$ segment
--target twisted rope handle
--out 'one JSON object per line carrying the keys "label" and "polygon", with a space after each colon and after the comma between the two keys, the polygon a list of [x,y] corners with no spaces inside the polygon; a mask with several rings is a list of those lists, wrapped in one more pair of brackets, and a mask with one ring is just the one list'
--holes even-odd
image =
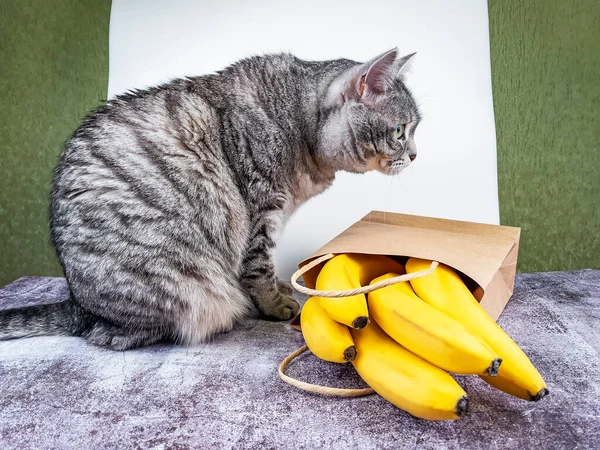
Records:
{"label": "twisted rope handle", "polygon": [[438,261],[432,261],[429,268],[425,270],[395,277],[380,281],[374,284],[354,289],[341,291],[323,291],[308,288],[297,283],[297,279],[305,273],[321,263],[334,257],[334,254],[329,253],[314,260],[297,271],[292,275],[291,282],[294,288],[300,292],[310,296],[314,296],[332,298],[340,298],[369,293],[382,288],[428,275],[434,272],[438,265]]}
{"label": "twisted rope handle", "polygon": [[[297,283],[297,279],[305,273],[321,263],[334,257],[334,254],[329,253],[314,260],[297,271],[292,275],[291,282],[294,288],[300,292],[312,296],[335,298],[349,297],[350,296],[369,293],[382,288],[431,274],[438,267],[438,262],[432,261],[429,268],[423,271],[402,275],[378,282],[372,285],[344,291],[323,291],[307,288]],[[279,376],[285,382],[300,389],[314,393],[331,396],[348,397],[356,397],[370,395],[374,393],[373,388],[351,389],[346,389],[336,388],[313,384],[294,379],[286,375],[284,371],[291,362],[297,357],[308,350],[308,346],[304,345],[286,357],[279,366]]]}
{"label": "twisted rope handle", "polygon": [[308,350],[308,346],[304,345],[286,357],[279,366],[279,377],[285,382],[300,389],[314,393],[331,396],[348,397],[356,397],[370,395],[374,393],[373,388],[348,389],[336,388],[313,384],[294,379],[286,375],[284,371],[291,362],[294,359]]}

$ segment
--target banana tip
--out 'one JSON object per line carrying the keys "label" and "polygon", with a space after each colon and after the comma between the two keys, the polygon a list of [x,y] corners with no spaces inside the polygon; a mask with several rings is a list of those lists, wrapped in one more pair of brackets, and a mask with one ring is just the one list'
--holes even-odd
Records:
{"label": "banana tip", "polygon": [[350,346],[344,350],[344,359],[349,362],[353,361],[355,359],[356,355],[356,350],[354,345]]}
{"label": "banana tip", "polygon": [[487,370],[487,375],[497,377],[499,368],[502,362],[502,358],[495,358]]}
{"label": "banana tip", "polygon": [[534,396],[531,397],[531,400],[534,401],[538,401],[549,394],[549,390],[547,388],[543,388]]}
{"label": "banana tip", "polygon": [[361,329],[367,326],[369,322],[369,318],[366,316],[360,316],[356,318],[355,318],[352,323],[352,327],[356,329]]}
{"label": "banana tip", "polygon": [[458,417],[462,417],[468,413],[468,409],[469,403],[467,396],[462,396],[457,403],[455,408],[455,412]]}

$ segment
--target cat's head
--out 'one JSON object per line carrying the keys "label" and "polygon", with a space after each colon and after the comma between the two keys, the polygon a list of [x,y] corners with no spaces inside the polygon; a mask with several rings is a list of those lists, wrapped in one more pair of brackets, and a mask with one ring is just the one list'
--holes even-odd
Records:
{"label": "cat's head", "polygon": [[337,76],[329,86],[321,105],[321,121],[319,131],[319,148],[323,156],[335,169],[358,173],[374,170],[393,175],[398,173],[409,165],[416,157],[417,152],[414,140],[414,134],[420,119],[419,111],[411,94],[403,81],[403,73],[414,54],[398,58],[395,48],[364,64],[358,64]]}

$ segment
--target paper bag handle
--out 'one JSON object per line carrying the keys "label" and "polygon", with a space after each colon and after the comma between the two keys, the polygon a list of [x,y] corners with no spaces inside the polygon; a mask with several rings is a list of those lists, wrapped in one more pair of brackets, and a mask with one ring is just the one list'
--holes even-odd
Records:
{"label": "paper bag handle", "polygon": [[[381,281],[371,285],[349,290],[341,291],[323,291],[308,288],[297,283],[297,279],[305,273],[321,263],[334,257],[334,254],[329,253],[314,260],[297,271],[292,275],[291,282],[294,288],[300,292],[312,296],[335,298],[349,297],[350,296],[369,293],[379,289],[399,283],[407,281],[433,273],[438,266],[438,262],[432,261],[429,268],[425,270],[395,277]],[[344,389],[312,384],[295,379],[288,376],[284,372],[290,362],[309,349],[306,345],[287,356],[280,365],[278,372],[281,379],[285,382],[300,389],[319,394],[325,395],[345,397],[356,397],[374,394],[373,388],[351,389]]]}
{"label": "paper bag handle", "polygon": [[333,298],[337,298],[348,297],[356,295],[369,293],[382,288],[428,275],[434,272],[438,265],[438,261],[432,261],[429,268],[425,270],[395,277],[380,281],[374,284],[354,289],[341,291],[326,291],[311,289],[297,283],[297,279],[305,273],[321,263],[334,257],[334,254],[330,253],[318,258],[312,261],[297,271],[292,275],[291,282],[294,288],[300,292],[310,296]]}
{"label": "paper bag handle", "polygon": [[285,374],[284,371],[292,360],[308,350],[308,346],[304,345],[286,357],[279,366],[278,372],[281,379],[287,383],[293,386],[306,391],[318,394],[342,397],[356,397],[370,395],[376,392],[371,388],[347,389],[341,388],[337,388],[313,384],[294,379]]}

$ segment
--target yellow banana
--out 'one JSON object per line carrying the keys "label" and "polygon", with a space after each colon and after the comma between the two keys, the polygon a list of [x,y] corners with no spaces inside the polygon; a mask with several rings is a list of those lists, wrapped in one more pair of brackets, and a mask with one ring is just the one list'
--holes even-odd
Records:
{"label": "yellow banana", "polygon": [[318,297],[311,297],[306,302],[302,309],[300,317],[302,333],[308,347],[315,356],[327,361],[339,363],[343,363],[354,360],[356,353],[354,343],[350,333],[347,327],[331,319],[320,306]]}
{"label": "yellow banana", "polygon": [[493,387],[516,397],[531,401],[538,401],[549,393],[546,388],[540,389],[534,397],[523,387],[512,380],[507,378],[503,374],[495,377],[481,376],[481,378]]}
{"label": "yellow banana", "polygon": [[[404,273],[404,267],[392,259],[384,256],[376,255],[348,254],[340,254],[326,262],[318,275],[315,289],[329,291],[348,290],[368,285],[372,279],[389,272],[397,272]],[[331,318],[352,328],[359,329],[367,325],[368,321],[368,310],[365,295],[361,294],[350,297],[340,298],[329,298],[321,297],[320,303],[322,307]]]}
{"label": "yellow banana", "polygon": [[468,405],[466,393],[448,373],[415,355],[391,339],[375,322],[371,323],[361,330],[351,330],[358,354],[352,363],[363,380],[380,395],[396,406],[417,417],[433,420],[454,420],[466,414]]}
{"label": "yellow banana", "polygon": [[[449,315],[461,323],[472,333],[485,340],[490,347],[496,352],[503,361],[497,376],[494,380],[486,380],[491,384],[513,395],[516,388],[531,400],[538,400],[548,393],[546,385],[542,377],[526,355],[510,337],[494,322],[477,301],[453,269],[441,263],[433,274],[411,280],[411,285],[418,296],[435,308]],[[414,258],[407,260],[406,269],[409,274],[429,268],[431,261]]]}
{"label": "yellow banana", "polygon": [[[486,374],[495,376],[502,360],[478,337],[472,334],[460,323],[446,314],[432,307],[417,296],[408,282],[402,282],[367,294],[370,315],[381,328],[397,342],[410,351],[438,367],[451,372],[463,374]],[[397,274],[387,274],[373,280],[371,284],[397,276]]]}

